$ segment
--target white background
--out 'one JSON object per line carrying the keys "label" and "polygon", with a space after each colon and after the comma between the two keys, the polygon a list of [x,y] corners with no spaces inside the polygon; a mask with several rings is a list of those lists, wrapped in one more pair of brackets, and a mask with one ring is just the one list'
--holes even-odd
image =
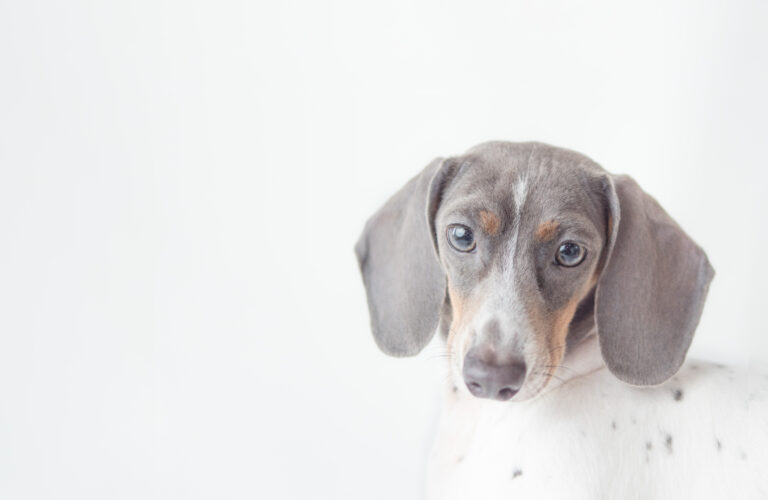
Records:
{"label": "white background", "polygon": [[410,360],[389,359],[377,350],[369,333],[365,301],[352,248],[367,216],[435,156],[455,154],[488,139],[538,140],[580,150],[613,172],[633,174],[707,251],[717,273],[692,351],[694,355],[741,364],[768,363],[768,334],[764,325],[768,296],[768,177],[766,159],[768,103],[768,2],[699,2],[365,2],[353,1],[209,2],[45,2],[4,0],[0,4],[0,495],[1,499],[127,499],[418,498],[444,361],[428,353]]}

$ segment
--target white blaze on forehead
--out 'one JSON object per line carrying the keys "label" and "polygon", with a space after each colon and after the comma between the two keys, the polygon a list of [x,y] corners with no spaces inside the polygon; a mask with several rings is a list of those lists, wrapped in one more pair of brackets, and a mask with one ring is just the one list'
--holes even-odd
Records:
{"label": "white blaze on forehead", "polygon": [[516,209],[516,218],[518,221],[524,203],[526,199],[528,191],[528,185],[527,178],[521,176],[517,181],[514,186],[513,193],[513,197]]}
{"label": "white blaze on forehead", "polygon": [[511,284],[515,281],[511,281],[514,277],[516,252],[519,232],[520,228],[520,223],[522,208],[526,200],[528,192],[528,179],[524,176],[520,176],[515,182],[513,188],[513,201],[515,205],[515,215],[512,224],[514,228],[513,233],[510,239],[508,247],[509,251],[505,258],[503,269],[505,274]]}
{"label": "white blaze on forehead", "polygon": [[515,184],[512,188],[512,198],[515,205],[515,217],[512,221],[513,230],[512,235],[509,241],[508,252],[504,259],[504,263],[502,267],[503,273],[506,277],[508,283],[514,283],[515,265],[515,259],[517,251],[517,239],[520,232],[520,215],[523,209],[523,205],[528,194],[528,178],[522,175],[515,180]]}

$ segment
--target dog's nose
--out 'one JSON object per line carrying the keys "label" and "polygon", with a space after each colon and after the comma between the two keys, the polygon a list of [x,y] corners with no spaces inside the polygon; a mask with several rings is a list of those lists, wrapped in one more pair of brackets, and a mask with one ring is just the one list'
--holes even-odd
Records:
{"label": "dog's nose", "polygon": [[468,389],[474,396],[505,401],[511,399],[519,390],[523,383],[526,373],[526,365],[523,359],[515,358],[502,362],[497,362],[492,355],[483,355],[473,347],[466,355],[463,368],[463,376]]}

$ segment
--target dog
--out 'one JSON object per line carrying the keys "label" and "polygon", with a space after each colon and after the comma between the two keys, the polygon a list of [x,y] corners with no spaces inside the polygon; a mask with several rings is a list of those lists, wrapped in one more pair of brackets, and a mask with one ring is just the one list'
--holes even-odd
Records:
{"label": "dog", "polygon": [[768,498],[768,376],[696,360],[683,365],[715,273],[705,253],[631,177],[610,174],[585,155],[540,143],[497,142],[482,143],[461,156],[435,159],[370,217],[355,248],[366,291],[374,340],[385,354],[408,357],[421,351],[439,330],[447,355],[451,377],[427,470],[426,494],[429,499],[595,499]]}

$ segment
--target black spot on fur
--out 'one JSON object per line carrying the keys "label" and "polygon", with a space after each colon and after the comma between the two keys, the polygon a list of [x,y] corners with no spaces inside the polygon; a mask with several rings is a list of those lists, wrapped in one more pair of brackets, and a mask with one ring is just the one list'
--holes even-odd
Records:
{"label": "black spot on fur", "polygon": [[675,389],[673,392],[673,397],[675,401],[681,401],[683,398],[683,391],[680,389]]}
{"label": "black spot on fur", "polygon": [[665,445],[668,452],[671,453],[673,452],[673,438],[670,434],[666,434],[665,441]]}
{"label": "black spot on fur", "polygon": [[613,430],[616,430],[617,426],[615,421],[612,421],[611,425]]}
{"label": "black spot on fur", "polygon": [[647,441],[645,447],[648,451],[652,450],[652,443],[651,441]]}
{"label": "black spot on fur", "polygon": [[722,444],[720,440],[716,438],[715,441],[716,448],[719,453],[722,449]]}
{"label": "black spot on fur", "polygon": [[452,389],[452,390],[455,394],[458,390],[458,387],[454,385]]}
{"label": "black spot on fur", "polygon": [[523,471],[519,468],[515,468],[512,474],[512,479],[514,479],[522,475],[523,473]]}

